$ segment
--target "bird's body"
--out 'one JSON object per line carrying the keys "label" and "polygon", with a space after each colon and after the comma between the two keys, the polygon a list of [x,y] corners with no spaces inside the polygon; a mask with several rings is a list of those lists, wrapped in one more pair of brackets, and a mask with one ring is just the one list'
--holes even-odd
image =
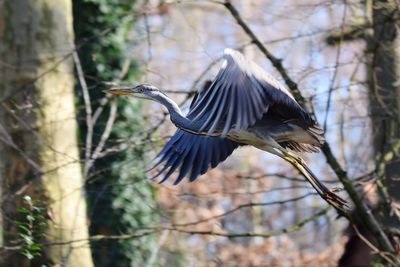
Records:
{"label": "bird's body", "polygon": [[302,173],[322,197],[338,210],[345,212],[346,202],[322,184],[315,176],[300,157],[292,153],[288,149],[300,152],[317,152],[324,141],[323,132],[309,114],[296,102],[291,94],[278,82],[255,63],[246,59],[243,55],[236,51],[226,48],[221,69],[214,80],[206,83],[204,87],[197,92],[191,104],[189,112],[185,117],[177,105],[163,93],[153,86],[149,85],[140,85],[133,88],[108,90],[107,93],[132,95],[141,98],[154,100],[162,104],[168,109],[172,121],[179,129],[158,155],[159,160],[154,167],[163,165],[156,176],[165,175],[161,182],[169,178],[179,168],[179,175],[175,181],[177,185],[186,175],[191,182],[209,169],[215,167],[224,160],[239,146],[249,145],[276,155],[288,161]]}

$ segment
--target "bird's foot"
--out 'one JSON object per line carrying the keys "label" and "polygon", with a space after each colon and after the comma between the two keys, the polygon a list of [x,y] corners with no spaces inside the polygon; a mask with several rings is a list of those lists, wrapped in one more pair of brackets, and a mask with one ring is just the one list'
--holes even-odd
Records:
{"label": "bird's foot", "polygon": [[334,187],[329,189],[330,192],[335,193],[343,191],[343,188],[339,187]]}
{"label": "bird's foot", "polygon": [[338,191],[336,190],[338,189],[334,188],[330,190],[321,196],[325,200],[332,206],[342,215],[346,217],[348,217],[351,211],[351,209],[348,202],[339,196],[334,193]]}

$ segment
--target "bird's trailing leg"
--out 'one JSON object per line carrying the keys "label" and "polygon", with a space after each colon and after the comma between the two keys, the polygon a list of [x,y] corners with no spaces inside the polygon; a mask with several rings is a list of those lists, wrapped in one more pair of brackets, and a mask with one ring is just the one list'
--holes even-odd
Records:
{"label": "bird's trailing leg", "polygon": [[[293,165],[309,182],[323,199],[336,209],[341,215],[348,216],[350,209],[346,200],[343,199],[334,192],[340,191],[336,188],[331,190],[326,187],[323,183],[319,181],[312,171],[307,166],[303,159],[298,156],[291,153],[289,151],[279,150],[279,153],[274,153],[287,161]],[[275,148],[275,152],[277,152]]]}

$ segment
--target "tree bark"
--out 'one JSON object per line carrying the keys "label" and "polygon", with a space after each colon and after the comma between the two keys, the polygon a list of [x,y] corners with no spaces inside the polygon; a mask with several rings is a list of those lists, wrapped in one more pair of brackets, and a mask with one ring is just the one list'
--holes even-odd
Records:
{"label": "tree bark", "polygon": [[[398,35],[399,19],[400,15],[398,3],[394,0],[366,0],[365,5],[365,21],[351,25],[344,31],[327,37],[327,42],[332,45],[337,44],[342,41],[364,40],[366,44],[365,56],[366,62],[366,77],[369,93],[369,112],[372,128],[372,145],[375,158],[375,164],[377,172],[377,185],[380,196],[379,206],[374,208],[375,212],[392,243],[396,242],[394,236],[399,235],[400,217],[400,122],[399,118],[400,104],[400,85],[399,81],[400,73],[400,39]],[[346,245],[344,254],[339,262],[339,266],[359,265],[363,266],[367,262],[371,263],[373,254],[370,248],[363,243],[350,227],[349,240]],[[374,240],[375,235],[368,232],[364,225],[357,223],[359,228],[369,240]]]}
{"label": "tree bark", "polygon": [[[70,266],[89,267],[93,266],[88,241],[88,236],[85,199],[82,191],[84,182],[82,177],[79,159],[74,104],[74,86],[73,67],[70,54],[73,48],[72,7],[71,0],[44,0],[40,1],[20,0],[0,1],[0,169],[3,229],[3,248],[23,247],[24,243],[18,235],[21,231],[16,224],[24,218],[17,210],[22,206],[22,196],[29,195],[39,205],[45,205],[46,228],[41,238],[43,255],[30,262],[17,251],[2,253],[1,264],[5,266],[34,266],[43,264],[58,266]],[[79,243],[69,242],[74,240],[86,240]]]}
{"label": "tree bark", "polygon": [[400,81],[400,39],[397,32],[399,14],[398,7],[398,3],[394,0],[381,0],[377,1],[372,1],[370,18],[371,17],[373,28],[373,32],[367,40],[367,65],[368,71],[367,76],[369,88],[370,112],[372,125],[373,145],[376,162],[377,171],[383,182],[381,193],[383,194],[381,199],[386,209],[384,209],[385,225],[389,228],[398,228],[400,225],[400,148]]}

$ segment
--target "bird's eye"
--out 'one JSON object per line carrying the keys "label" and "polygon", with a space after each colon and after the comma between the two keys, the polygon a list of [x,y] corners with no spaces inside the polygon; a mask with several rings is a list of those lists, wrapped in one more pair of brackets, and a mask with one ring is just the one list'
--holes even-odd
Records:
{"label": "bird's eye", "polygon": [[144,91],[144,89],[143,88],[139,88],[138,91],[139,93],[143,93]]}

